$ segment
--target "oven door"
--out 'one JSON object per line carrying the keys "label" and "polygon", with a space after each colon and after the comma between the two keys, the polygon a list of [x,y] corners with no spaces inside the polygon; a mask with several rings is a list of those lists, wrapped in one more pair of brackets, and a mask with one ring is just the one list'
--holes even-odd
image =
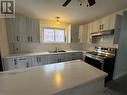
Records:
{"label": "oven door", "polygon": [[95,59],[88,56],[85,56],[84,61],[89,64],[101,70],[103,70],[103,63],[102,63],[98,60]]}

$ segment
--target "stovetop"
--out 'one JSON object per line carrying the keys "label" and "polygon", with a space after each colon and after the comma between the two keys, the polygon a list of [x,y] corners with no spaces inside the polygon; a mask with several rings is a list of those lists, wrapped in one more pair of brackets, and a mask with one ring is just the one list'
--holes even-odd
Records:
{"label": "stovetop", "polygon": [[104,61],[106,59],[115,57],[117,49],[115,48],[107,48],[101,47],[97,47],[96,46],[95,51],[87,52],[85,55],[92,58],[100,61]]}
{"label": "stovetop", "polygon": [[91,52],[87,52],[87,53],[92,55],[97,56],[104,58],[107,58],[115,56],[116,55],[110,52],[105,52],[99,51],[101,52],[93,51]]}

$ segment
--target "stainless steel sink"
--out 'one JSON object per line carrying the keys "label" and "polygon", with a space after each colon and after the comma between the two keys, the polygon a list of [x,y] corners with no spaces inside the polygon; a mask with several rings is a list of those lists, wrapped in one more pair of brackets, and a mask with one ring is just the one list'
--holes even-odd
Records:
{"label": "stainless steel sink", "polygon": [[59,52],[67,52],[64,50],[58,50],[60,51],[56,51]]}
{"label": "stainless steel sink", "polygon": [[67,52],[64,50],[59,50],[57,51],[47,51],[50,53],[56,53],[63,52]]}

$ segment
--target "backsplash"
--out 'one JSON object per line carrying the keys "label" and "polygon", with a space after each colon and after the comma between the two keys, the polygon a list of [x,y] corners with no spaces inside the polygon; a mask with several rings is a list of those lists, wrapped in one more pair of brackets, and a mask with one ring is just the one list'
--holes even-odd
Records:
{"label": "backsplash", "polygon": [[104,35],[106,36],[102,36],[94,37],[92,43],[87,44],[83,44],[83,50],[94,50],[96,46],[107,47],[114,48],[118,48],[118,44],[113,44],[114,36],[115,35]]}
{"label": "backsplash", "polygon": [[[58,43],[60,44],[56,43],[46,44],[41,43],[43,44],[37,43],[16,43],[15,42],[13,51],[11,51],[11,54],[16,53],[24,53],[39,52],[50,51],[55,50],[56,46],[59,50],[82,50],[83,49],[82,46],[84,46],[80,43],[67,43],[69,44],[65,43]],[[16,48],[18,48],[18,51],[16,51]]]}
{"label": "backsplash", "polygon": [[105,35],[103,36],[93,37],[93,42],[95,46],[109,47],[117,48],[119,46],[117,44],[113,44],[114,39],[114,35]]}

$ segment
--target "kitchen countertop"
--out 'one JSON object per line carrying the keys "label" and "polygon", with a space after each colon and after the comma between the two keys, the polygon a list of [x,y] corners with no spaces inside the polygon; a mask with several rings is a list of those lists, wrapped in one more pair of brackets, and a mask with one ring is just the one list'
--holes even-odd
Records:
{"label": "kitchen countertop", "polygon": [[12,54],[8,56],[4,57],[5,58],[10,58],[23,57],[31,56],[42,55],[47,55],[51,54],[49,55],[53,54],[57,54],[70,53],[77,52],[81,52],[83,51],[70,50],[64,50],[67,52],[63,52],[51,53],[47,51],[48,52],[44,52],[34,53],[24,53]]}
{"label": "kitchen countertop", "polygon": [[52,95],[58,92],[71,88],[75,87],[79,85],[87,83],[98,79],[106,77],[107,75],[106,73],[100,70],[95,68],[90,65],[85,63],[85,62],[78,60],[74,60],[76,61],[71,61],[54,64],[47,65],[35,67],[27,69],[23,69],[10,71],[7,71],[0,73],[0,95]]}

